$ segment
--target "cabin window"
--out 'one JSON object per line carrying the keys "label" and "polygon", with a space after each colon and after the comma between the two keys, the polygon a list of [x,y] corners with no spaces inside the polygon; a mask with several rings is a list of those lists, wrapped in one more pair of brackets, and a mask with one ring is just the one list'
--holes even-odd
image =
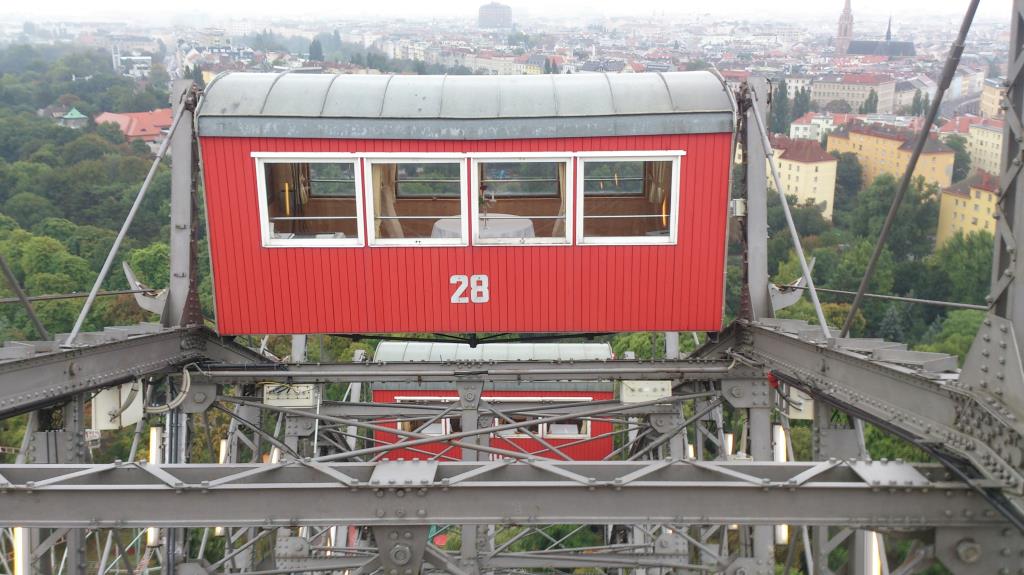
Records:
{"label": "cabin window", "polygon": [[428,419],[414,419],[412,420],[403,420],[398,423],[398,427],[402,432],[416,433],[439,436],[445,434],[445,428],[444,421],[439,419],[434,420]]}
{"label": "cabin window", "polygon": [[[520,428],[508,429],[497,432],[497,435],[501,437],[518,438],[528,437],[532,434],[539,437],[541,435],[540,424],[533,424],[524,426]],[[495,418],[494,425],[508,425],[514,423],[523,423],[537,418],[533,416],[517,415],[509,415],[510,422],[500,418]]]}
{"label": "cabin window", "polygon": [[545,424],[545,431],[544,435],[547,437],[558,438],[581,437],[589,436],[589,420],[581,419],[573,419],[569,420]]}
{"label": "cabin window", "polygon": [[354,161],[345,161],[323,158],[282,159],[272,158],[257,158],[257,164],[261,204],[263,244],[267,246],[362,246],[361,198],[357,191],[359,184],[358,170]]}
{"label": "cabin window", "polygon": [[499,158],[492,160],[477,160],[473,164],[475,196],[473,204],[474,212],[474,244],[570,244],[569,216],[572,212],[571,181],[571,165],[569,159],[537,159]]}
{"label": "cabin window", "polygon": [[384,160],[366,161],[367,186],[371,199],[367,211],[372,223],[370,230],[371,243],[377,245],[465,245],[467,235],[467,223],[463,212],[465,185],[465,162],[458,160],[416,159],[394,161]]}
{"label": "cabin window", "polygon": [[679,156],[634,157],[589,157],[580,160],[580,205],[577,214],[577,241],[582,244],[674,244],[676,240],[676,226],[679,197]]}

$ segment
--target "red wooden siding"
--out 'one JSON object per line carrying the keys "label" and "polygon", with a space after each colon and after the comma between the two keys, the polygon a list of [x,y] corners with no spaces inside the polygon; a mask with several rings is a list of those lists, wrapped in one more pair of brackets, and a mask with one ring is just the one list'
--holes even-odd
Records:
{"label": "red wooden siding", "polygon": [[[584,442],[582,437],[562,438],[548,436],[542,438],[574,461],[588,461],[601,460],[614,450],[613,436],[608,435],[599,439]],[[430,459],[433,454],[444,454],[437,458],[442,461],[461,461],[461,448],[439,442],[420,445],[413,449],[394,449],[380,459]],[[554,453],[541,443],[529,437],[502,437],[494,435],[489,437],[489,447],[518,452],[525,450],[539,457],[562,460],[560,456]],[[563,392],[541,391],[484,391],[482,398],[513,397],[553,397],[566,398],[571,397],[590,398],[594,401],[612,400],[613,392],[567,391]],[[396,397],[449,397],[457,399],[457,392],[450,390],[412,390],[408,391],[394,390],[373,390],[373,403],[396,403]],[[613,432],[613,423],[593,418],[590,425],[590,437],[597,437]],[[375,431],[373,446],[396,443],[403,438],[395,434]],[[396,423],[381,422],[381,425],[394,428]]]}
{"label": "red wooden siding", "polygon": [[[222,334],[434,332],[715,331],[721,328],[731,137],[728,133],[697,135],[552,139],[501,141],[421,141],[231,138],[201,137],[218,329]],[[299,248],[265,248],[261,245],[255,165],[250,152],[390,152],[421,153],[630,151],[681,150],[678,245]],[[488,274],[490,281],[490,303],[452,305],[450,275]]]}

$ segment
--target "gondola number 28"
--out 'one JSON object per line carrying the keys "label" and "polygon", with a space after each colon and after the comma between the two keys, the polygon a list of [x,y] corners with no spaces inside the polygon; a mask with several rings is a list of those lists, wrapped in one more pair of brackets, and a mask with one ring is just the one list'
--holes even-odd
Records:
{"label": "gondola number 28", "polygon": [[450,300],[454,304],[466,304],[470,303],[477,304],[487,303],[490,299],[489,284],[489,277],[486,275],[451,275],[449,284],[456,286]]}

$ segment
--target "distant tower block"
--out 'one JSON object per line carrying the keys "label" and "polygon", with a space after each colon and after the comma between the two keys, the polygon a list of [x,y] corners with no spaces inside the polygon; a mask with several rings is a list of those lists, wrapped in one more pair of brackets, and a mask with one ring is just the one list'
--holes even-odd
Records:
{"label": "distant tower block", "polygon": [[853,37],[853,26],[854,22],[850,0],[846,0],[844,8],[839,20],[836,41],[837,55],[846,55]]}
{"label": "distant tower block", "polygon": [[511,8],[507,5],[496,2],[491,2],[480,7],[478,14],[478,27],[484,29],[507,29],[512,27],[512,19]]}

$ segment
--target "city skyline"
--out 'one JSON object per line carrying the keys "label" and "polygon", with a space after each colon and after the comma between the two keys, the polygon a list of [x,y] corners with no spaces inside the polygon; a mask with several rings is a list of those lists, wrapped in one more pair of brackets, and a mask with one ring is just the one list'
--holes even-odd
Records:
{"label": "city skyline", "polygon": [[[0,14],[0,18],[33,18],[71,20],[70,15],[79,20],[96,20],[110,17],[149,19],[154,17],[207,15],[239,19],[276,17],[302,19],[317,18],[374,17],[474,17],[479,6],[485,3],[480,0],[451,0],[440,6],[409,0],[397,0],[356,7],[319,0],[312,0],[286,14],[273,9],[253,10],[251,4],[240,0],[225,0],[214,6],[198,0],[179,0],[173,9],[164,4],[140,5],[119,0],[97,0],[90,5],[89,13],[84,15],[68,0],[57,0],[47,3]],[[699,4],[699,11],[692,10],[685,4],[663,0],[642,0],[626,3],[615,0],[566,0],[555,6],[540,0],[518,0],[506,2],[517,16],[541,17],[618,16],[670,15],[674,16],[703,15],[754,18],[765,6],[756,0],[732,0],[717,4]],[[918,19],[923,12],[937,17],[960,15],[966,8],[968,2],[945,2],[940,5],[927,0],[906,0],[896,3],[879,0],[854,0],[853,11],[862,18],[913,16]],[[833,0],[809,5],[801,0],[781,0],[774,3],[771,13],[760,15],[765,19],[787,18],[811,19],[838,15],[842,9],[842,0]],[[978,18],[1009,18],[1010,0],[983,3],[979,8]]]}

